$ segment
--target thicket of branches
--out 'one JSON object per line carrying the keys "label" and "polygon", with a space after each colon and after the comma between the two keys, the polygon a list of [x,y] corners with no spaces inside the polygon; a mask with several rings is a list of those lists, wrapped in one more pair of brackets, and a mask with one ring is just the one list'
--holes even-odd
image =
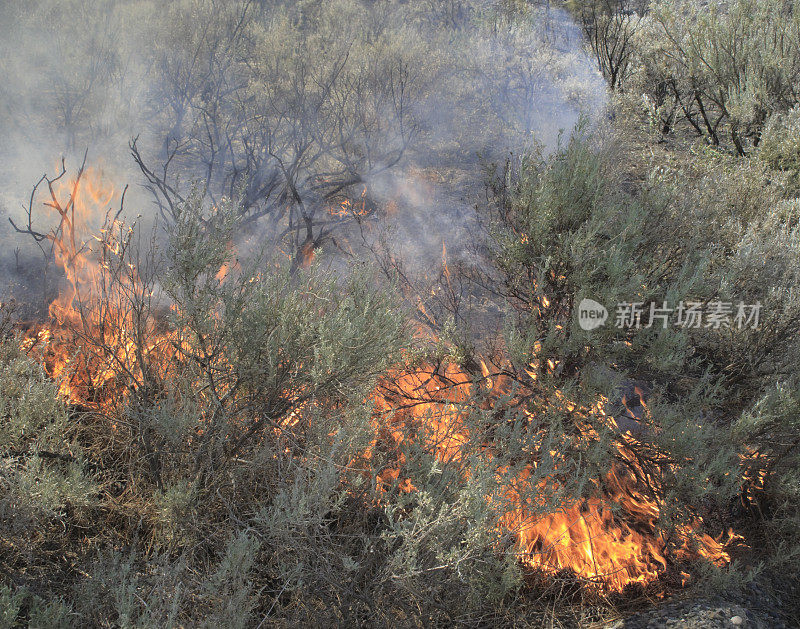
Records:
{"label": "thicket of branches", "polygon": [[[477,202],[474,258],[441,270],[442,290],[424,301],[437,310],[436,341],[419,340],[407,324],[419,302],[407,303],[402,266],[388,255],[348,265],[298,264],[304,246],[319,247],[341,220],[325,210],[412,152],[451,157],[466,122],[479,122],[486,133],[468,138],[470,150],[535,126],[529,105],[555,78],[567,92],[571,78],[544,37],[537,39],[527,2],[489,3],[221,2],[197,1],[169,4],[144,68],[158,76],[137,102],[110,99],[108,115],[142,106],[157,131],[129,145],[161,209],[162,238],[149,239],[111,215],[92,246],[103,262],[94,291],[77,291],[66,328],[77,368],[93,374],[85,404],[67,404],[37,358],[37,341],[22,336],[8,305],[0,315],[0,624],[40,626],[453,626],[578,624],[599,618],[597,590],[567,574],[541,576],[521,564],[513,528],[502,526],[512,481],[534,519],[595,494],[613,465],[639,473],[642,495],[660,507],[652,523],[669,548],[680,529],[717,535],[733,524],[758,553],[737,549],[747,568],[760,561],[789,573],[800,565],[800,433],[797,420],[800,347],[797,119],[791,87],[796,54],[788,47],[796,14],[780,3],[739,2],[706,18],[684,3],[573,2],[601,70],[619,97],[612,133],[588,123],[564,135],[555,151],[531,149],[488,167],[486,192]],[[144,77],[117,60],[115,10],[134,20],[154,10],[145,2],[74,12],[75,19],[101,16],[108,27],[87,40],[53,37],[57,45],[85,47],[96,61],[54,78],[49,98],[71,144],[97,132],[97,91]],[[404,366],[428,376],[410,406],[455,389],[448,363],[471,381],[471,394],[447,404],[459,412],[457,455],[443,457],[435,428],[376,413],[373,393],[400,400],[396,375]],[[760,303],[760,327],[651,325],[647,308],[638,326],[614,326],[616,303]],[[668,553],[667,572],[690,571],[696,584],[733,589],[748,576],[745,569],[680,564]],[[613,320],[591,332],[579,328],[575,307],[586,296],[607,305]],[[712,144],[670,154],[659,141],[676,133],[679,119]],[[254,225],[270,225],[261,252],[236,257],[230,244]],[[65,232],[40,225],[32,198],[31,222],[14,225],[43,244]],[[457,94],[456,122],[429,115]],[[621,400],[634,385],[641,391],[636,415]],[[491,45],[519,53],[495,68]],[[761,39],[737,23],[746,16],[767,31]],[[552,610],[566,589],[573,595],[556,619]],[[617,425],[591,409],[603,398]],[[42,2],[36,20],[61,13]],[[475,55],[452,62],[467,46]]]}
{"label": "thicket of branches", "polygon": [[[66,4],[44,0],[22,7],[6,6],[3,23],[9,25],[4,64],[10,79],[3,87],[7,107],[0,120],[16,144],[57,143],[57,151],[82,152],[86,145],[118,165],[131,162],[122,150],[130,139],[133,156],[165,217],[173,213],[198,180],[208,201],[237,198],[248,229],[300,259],[322,245],[335,246],[337,234],[353,217],[337,211],[343,201],[357,199],[376,177],[410,163],[475,163],[475,153],[491,154],[530,139],[533,130],[550,131],[545,121],[571,124],[573,112],[595,98],[578,80],[586,70],[579,48],[559,50],[563,19],[545,20],[541,11],[528,15],[499,3],[476,0],[448,3],[362,2],[355,0],[284,2],[184,0],[161,7],[158,3],[72,0]],[[375,212],[374,202],[361,208],[366,217]]]}
{"label": "thicket of branches", "polygon": [[634,101],[641,99],[658,131],[665,134],[689,132],[703,138],[712,145],[726,147],[741,156],[757,151],[766,127],[781,124],[784,115],[798,105],[798,92],[800,14],[795,3],[783,0],[759,2],[753,0],[701,3],[688,0],[660,0],[652,2],[580,0],[569,5],[583,23],[589,45],[611,88],[625,93]]}
{"label": "thicket of branches", "polygon": [[[799,457],[794,402],[798,334],[796,206],[769,174],[714,155],[671,176],[655,175],[633,192],[620,192],[625,165],[614,145],[595,145],[581,128],[551,158],[530,154],[495,172],[481,214],[487,227],[486,264],[463,280],[490,289],[507,322],[501,376],[513,381],[511,398],[492,400],[474,355],[445,338],[437,347],[419,347],[403,329],[408,316],[363,268],[342,280],[315,266],[303,270],[257,257],[221,281],[218,270],[232,261],[228,243],[243,219],[235,203],[208,209],[199,190],[179,206],[153,276],[143,274],[141,292],[117,291],[115,299],[134,320],[164,321],[140,329],[137,369],[115,371],[116,404],[68,409],[18,336],[2,343],[4,582],[4,614],[31,623],[134,625],[367,623],[375,625],[504,622],[542,622],[541,590],[526,585],[513,542],[515,530],[497,526],[508,507],[507,486],[535,458],[539,463],[525,484],[533,519],[589,494],[612,464],[624,463],[615,446],[621,436],[600,417],[574,413],[586,407],[635,380],[647,388],[647,412],[628,425],[639,442],[633,452],[647,481],[642,490],[661,507],[656,527],[666,535],[702,516],[712,534],[735,521],[765,549],[760,558],[788,568],[796,564],[797,491],[793,480]],[[404,441],[381,436],[369,400],[380,375],[392,366],[423,360],[460,360],[475,379],[474,395],[459,402],[465,431],[458,455],[443,459],[426,427],[409,423]],[[760,329],[649,327],[584,331],[576,324],[575,303],[586,295],[610,305],[618,301],[744,301],[763,304]],[[107,364],[127,339],[99,334],[93,313],[105,303],[86,296],[74,341],[76,349]],[[122,257],[107,260],[110,282],[124,287],[133,249],[116,248],[114,230],[105,231],[108,246]],[[167,320],[137,295],[161,290],[173,306]],[[724,194],[709,194],[708,180],[725,182]],[[731,588],[737,571],[715,572]],[[384,474],[401,466],[396,481]]]}

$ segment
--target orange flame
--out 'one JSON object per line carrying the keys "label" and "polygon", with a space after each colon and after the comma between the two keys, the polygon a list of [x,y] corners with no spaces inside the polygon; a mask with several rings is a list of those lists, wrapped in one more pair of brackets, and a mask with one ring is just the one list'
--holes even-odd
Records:
{"label": "orange flame", "polygon": [[[594,490],[588,498],[564,502],[554,511],[546,513],[546,497],[557,490],[557,481],[551,478],[543,485],[531,487],[531,477],[537,463],[532,462],[518,475],[505,481],[503,512],[499,522],[502,531],[510,532],[516,539],[516,552],[524,565],[550,573],[570,570],[584,582],[597,585],[609,591],[621,591],[629,584],[637,583],[645,585],[654,581],[674,563],[702,556],[718,566],[730,561],[723,543],[699,531],[703,523],[698,517],[692,526],[679,526],[670,541],[657,528],[661,505],[642,490],[641,478],[644,474],[625,442],[618,446],[621,463],[615,463],[604,477],[594,481]],[[425,445],[444,463],[458,462],[470,437],[460,405],[470,399],[475,385],[463,370],[449,364],[437,369],[427,365],[411,371],[396,371],[389,374],[375,396],[375,406],[380,440],[399,446],[406,438],[407,428],[424,424]],[[395,465],[382,471],[377,479],[381,485],[397,482],[401,491],[414,491],[411,480],[402,478],[404,459],[401,454]],[[592,409],[579,409],[557,391],[554,399],[566,409],[594,415],[611,423],[614,419],[606,417],[602,400]],[[486,364],[482,362],[481,369],[490,392],[500,394],[506,389],[501,376],[490,377]],[[507,470],[498,469],[498,474],[505,479]]]}
{"label": "orange flame", "polygon": [[[152,330],[154,322],[138,320],[128,299],[134,294],[145,297],[136,267],[125,256],[133,230],[112,214],[112,208],[123,199],[95,168],[85,168],[73,180],[61,179],[49,181],[49,200],[45,203],[56,215],[59,224],[46,236],[53,246],[55,262],[64,273],[65,285],[49,307],[51,322],[31,329],[23,343],[23,349],[43,363],[49,375],[58,381],[61,395],[72,402],[90,406],[102,405],[100,392],[110,387],[122,370],[135,378],[141,376],[143,355],[154,351],[163,339],[149,340],[148,346],[136,345],[135,331],[144,327]],[[107,398],[117,397],[108,392]]]}

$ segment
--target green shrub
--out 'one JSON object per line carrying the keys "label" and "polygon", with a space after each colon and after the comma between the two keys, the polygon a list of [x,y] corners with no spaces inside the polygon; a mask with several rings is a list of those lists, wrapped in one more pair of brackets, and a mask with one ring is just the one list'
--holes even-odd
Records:
{"label": "green shrub", "polygon": [[787,112],[773,114],[769,119],[762,133],[757,155],[762,160],[771,168],[788,172],[794,193],[800,192],[800,107],[796,106]]}
{"label": "green shrub", "polygon": [[[642,382],[650,392],[647,415],[635,423],[638,440],[664,454],[673,463],[660,466],[646,455],[638,460],[660,489],[651,497],[662,506],[658,525],[665,531],[702,513],[711,523],[728,521],[742,492],[742,457],[755,450],[764,456],[755,467],[769,461],[767,476],[791,494],[794,485],[787,474],[797,450],[797,428],[792,413],[764,413],[777,390],[790,391],[797,373],[800,323],[797,204],[782,200],[782,187],[769,184],[770,174],[757,164],[737,163],[721,155],[702,156],[657,170],[635,190],[623,192],[617,180],[621,173],[614,149],[595,143],[580,129],[547,160],[536,154],[521,157],[493,180],[494,204],[484,209],[489,220],[497,295],[507,301],[507,342],[520,380],[535,390],[532,399],[548,397],[556,388],[585,406],[628,382]],[[694,301],[706,304],[716,301],[762,305],[759,329],[706,326],[695,328],[675,326],[675,313],[665,329],[659,320],[650,328],[648,309],[643,312],[640,327],[616,327],[614,308],[618,303],[671,304]],[[581,330],[577,320],[578,304],[585,296],[605,305],[610,313],[607,325],[591,331]],[[584,455],[580,469],[590,476],[603,469],[603,462]],[[784,519],[795,499],[775,494]],[[797,554],[784,549],[773,557],[780,562]],[[524,375],[535,364],[539,375],[533,383]],[[596,429],[601,436],[606,429],[600,421]],[[759,499],[772,501],[767,492]]]}
{"label": "green shrub", "polygon": [[790,111],[798,102],[793,86],[800,75],[800,62],[793,43],[800,28],[800,14],[794,4],[785,0],[737,0],[733,2],[702,4],[689,0],[660,0],[636,9],[641,17],[634,17],[623,2],[580,2],[575,10],[584,20],[599,66],[612,86],[619,87],[622,82],[629,97],[637,102],[644,98],[647,107],[657,118],[659,128],[664,132],[689,130],[713,145],[723,146],[743,156],[756,147],[770,116]]}
{"label": "green shrub", "polygon": [[[74,626],[74,616],[62,600],[56,599],[48,601],[32,594],[23,587],[13,591],[9,586],[0,584],[0,627],[7,629],[23,626],[34,628],[47,628],[60,629]],[[25,623],[25,615],[27,615],[27,623]]]}
{"label": "green shrub", "polygon": [[0,587],[0,626],[4,629],[10,629],[14,627],[25,597],[25,593],[21,591],[14,592],[5,584]]}
{"label": "green shrub", "polygon": [[15,569],[23,569],[26,563],[39,561],[34,550],[47,544],[48,536],[62,533],[66,522],[86,517],[96,501],[99,486],[88,468],[82,450],[71,433],[67,408],[58,395],[58,385],[48,380],[41,366],[29,359],[20,349],[21,340],[18,336],[0,340],[0,521],[11,536],[6,542],[10,560]]}

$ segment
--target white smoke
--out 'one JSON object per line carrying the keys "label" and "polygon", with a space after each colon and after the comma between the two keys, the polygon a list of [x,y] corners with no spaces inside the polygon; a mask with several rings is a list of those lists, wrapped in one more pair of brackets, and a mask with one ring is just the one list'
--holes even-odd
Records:
{"label": "white smoke", "polygon": [[[139,136],[144,156],[157,168],[169,137],[196,133],[207,93],[191,93],[189,68],[199,75],[216,73],[217,85],[234,85],[241,78],[218,61],[225,58],[218,49],[194,60],[187,53],[200,35],[228,27],[245,28],[254,20],[258,27],[279,37],[282,20],[296,24],[312,15],[331,24],[330,45],[346,47],[367,29],[398,49],[389,53],[412,62],[411,76],[416,81],[412,102],[407,103],[416,132],[400,161],[383,171],[379,166],[363,179],[371,200],[383,208],[376,213],[375,224],[388,231],[392,248],[421,272],[439,261],[443,245],[457,257],[472,228],[472,205],[482,185],[481,161],[502,161],[509,151],[518,153],[536,144],[552,149],[561,129],[571,129],[581,113],[597,115],[605,101],[605,85],[587,56],[578,30],[564,11],[531,5],[528,16],[503,17],[492,1],[406,3],[390,0],[361,4],[359,0],[297,4],[265,1],[179,0],[166,6],[153,0],[38,0],[26,3],[6,3],[0,9],[0,69],[6,79],[0,84],[0,283],[32,281],[31,276],[20,280],[19,257],[13,254],[20,247],[22,260],[35,260],[30,243],[11,230],[7,217],[22,218],[31,188],[44,171],[53,174],[62,155],[74,171],[83,155],[119,188],[130,183],[127,203],[133,214],[155,214],[152,199],[142,186],[146,182],[128,153],[128,141]],[[184,183],[204,175],[203,164],[190,162],[195,153],[188,152],[178,173]],[[353,245],[358,232],[353,224],[332,235]],[[399,131],[388,122],[379,144],[391,145]],[[245,7],[248,25],[236,24],[237,6]],[[370,58],[350,53],[349,64],[371,64]],[[309,59],[286,67],[308,67],[312,73],[317,60]],[[238,103],[218,98],[215,102],[234,108]]]}

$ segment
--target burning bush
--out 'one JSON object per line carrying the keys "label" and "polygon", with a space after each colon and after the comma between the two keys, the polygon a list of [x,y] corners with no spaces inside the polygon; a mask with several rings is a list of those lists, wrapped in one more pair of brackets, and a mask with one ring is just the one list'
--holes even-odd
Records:
{"label": "burning bush", "polygon": [[[726,522],[741,509],[742,487],[759,486],[764,473],[772,477],[772,492],[756,491],[761,508],[776,509],[783,524],[795,518],[791,461],[797,454],[796,427],[786,411],[794,384],[799,325],[796,200],[783,198],[784,188],[759,166],[717,153],[652,173],[627,194],[616,178],[631,175],[613,145],[596,145],[579,130],[552,158],[543,161],[536,155],[513,162],[494,179],[487,254],[496,271],[476,278],[508,302],[510,321],[507,343],[514,366],[509,373],[542,395],[556,388],[580,406],[616,390],[608,410],[618,421],[611,427],[636,439],[631,451],[646,494],[660,506],[655,525],[660,531],[691,524],[700,513],[707,521]],[[705,307],[717,302],[760,304],[760,325],[676,325],[675,316],[665,321],[645,309],[640,322],[624,323],[618,310],[604,326],[588,331],[578,326],[577,305],[585,296],[612,307],[629,302],[662,305],[693,301]],[[780,562],[794,555],[783,547],[774,558]],[[771,542],[793,545],[786,537]]]}
{"label": "burning bush", "polygon": [[[732,385],[731,360],[757,368],[750,345],[740,345],[721,331],[607,327],[587,332],[576,326],[575,303],[587,294],[603,302],[726,297],[752,271],[754,244],[719,254],[716,249],[672,250],[662,234],[685,217],[672,213],[670,190],[663,182],[635,196],[618,193],[604,149],[593,147],[580,130],[549,159],[527,156],[493,183],[487,265],[470,279],[490,288],[510,315],[504,350],[491,361],[459,351],[462,363],[437,362],[422,337],[413,342],[404,329],[407,316],[362,268],[339,277],[314,265],[304,270],[264,256],[237,259],[232,244],[242,217],[233,201],[209,209],[198,192],[177,207],[164,248],[142,254],[130,246],[136,234],[111,213],[94,244],[70,222],[82,205],[83,168],[62,199],[53,180],[44,180],[61,223],[51,232],[27,231],[52,244],[69,280],[53,321],[3,345],[12,384],[2,390],[9,415],[5,457],[15,474],[5,490],[8,513],[20,522],[29,503],[45,532],[54,516],[63,524],[59,541],[72,551],[59,591],[81,617],[162,624],[200,616],[228,624],[249,623],[254,614],[294,622],[426,617],[449,623],[456,614],[505,613],[508,597],[537,573],[568,578],[605,592],[690,578],[700,557],[719,567],[731,560],[722,524],[746,481],[768,479],[770,460],[785,471],[792,441],[790,424],[762,419],[778,398],[758,400],[773,371],[752,371],[764,384]],[[26,576],[46,571],[47,551],[21,539],[29,555],[10,554],[9,567],[30,589],[31,610],[43,595]],[[795,315],[786,312],[766,317],[768,340],[785,342]],[[746,295],[771,304],[769,289],[794,280],[789,267],[766,287],[749,286]],[[752,243],[757,225],[781,232],[781,215],[738,228],[742,241]],[[61,385],[50,384],[19,348],[39,358]],[[787,441],[767,452],[758,439],[781,434]],[[41,391],[42,405],[13,391]],[[772,255],[792,256],[790,241]],[[99,528],[87,514],[107,522]]]}
{"label": "burning bush", "polygon": [[[797,399],[800,319],[797,200],[775,166],[791,171],[791,142],[779,141],[780,114],[767,125],[761,162],[739,161],[715,149],[650,159],[591,133],[588,121],[549,150],[527,150],[490,169],[486,192],[471,215],[442,210],[443,224],[462,220],[477,246],[450,262],[443,242],[441,268],[420,291],[398,255],[374,231],[388,190],[427,211],[447,196],[428,182],[456,175],[426,172],[421,164],[537,129],[536,97],[555,110],[575,79],[550,44],[558,19],[534,38],[536,10],[524,3],[324,3],[177,2],[150,66],[162,75],[150,114],[168,132],[129,146],[161,212],[153,233],[125,222],[124,198],[84,163],[70,179],[65,166],[33,187],[25,219],[11,224],[39,246],[60,288],[37,320],[16,322],[0,308],[0,562],[0,619],[34,625],[403,626],[544,624],[560,596],[595,620],[601,603],[664,595],[712,575],[736,584],[735,558],[749,559],[747,543],[767,548],[762,559],[789,569],[798,566]],[[788,107],[784,97],[760,100],[750,84],[730,102],[712,101],[716,78],[702,71],[690,103],[682,80],[665,84],[663,60],[653,60],[659,89],[671,89],[689,124],[716,143],[727,128],[738,154],[761,131],[764,111],[746,111],[749,100],[776,112]],[[645,84],[640,33],[658,31],[674,17],[660,1],[660,22],[611,9],[629,4],[587,2],[585,18],[598,60],[615,89]],[[429,154],[405,172],[423,187],[382,174],[405,160],[413,147]],[[698,313],[715,308],[718,324],[675,325],[688,303]],[[731,324],[736,303],[759,309],[760,319]],[[438,108],[453,100],[464,115],[442,125]],[[463,121],[478,122],[482,131],[466,142]],[[657,118],[671,100],[663,95],[651,112]],[[94,53],[103,57],[111,39],[101,38]],[[378,265],[365,264],[356,254],[374,254]],[[321,245],[337,246],[333,265]],[[385,215],[404,212],[394,198]],[[67,80],[58,90],[81,96]],[[461,61],[463,41],[475,58]],[[529,63],[544,50],[547,64]]]}

